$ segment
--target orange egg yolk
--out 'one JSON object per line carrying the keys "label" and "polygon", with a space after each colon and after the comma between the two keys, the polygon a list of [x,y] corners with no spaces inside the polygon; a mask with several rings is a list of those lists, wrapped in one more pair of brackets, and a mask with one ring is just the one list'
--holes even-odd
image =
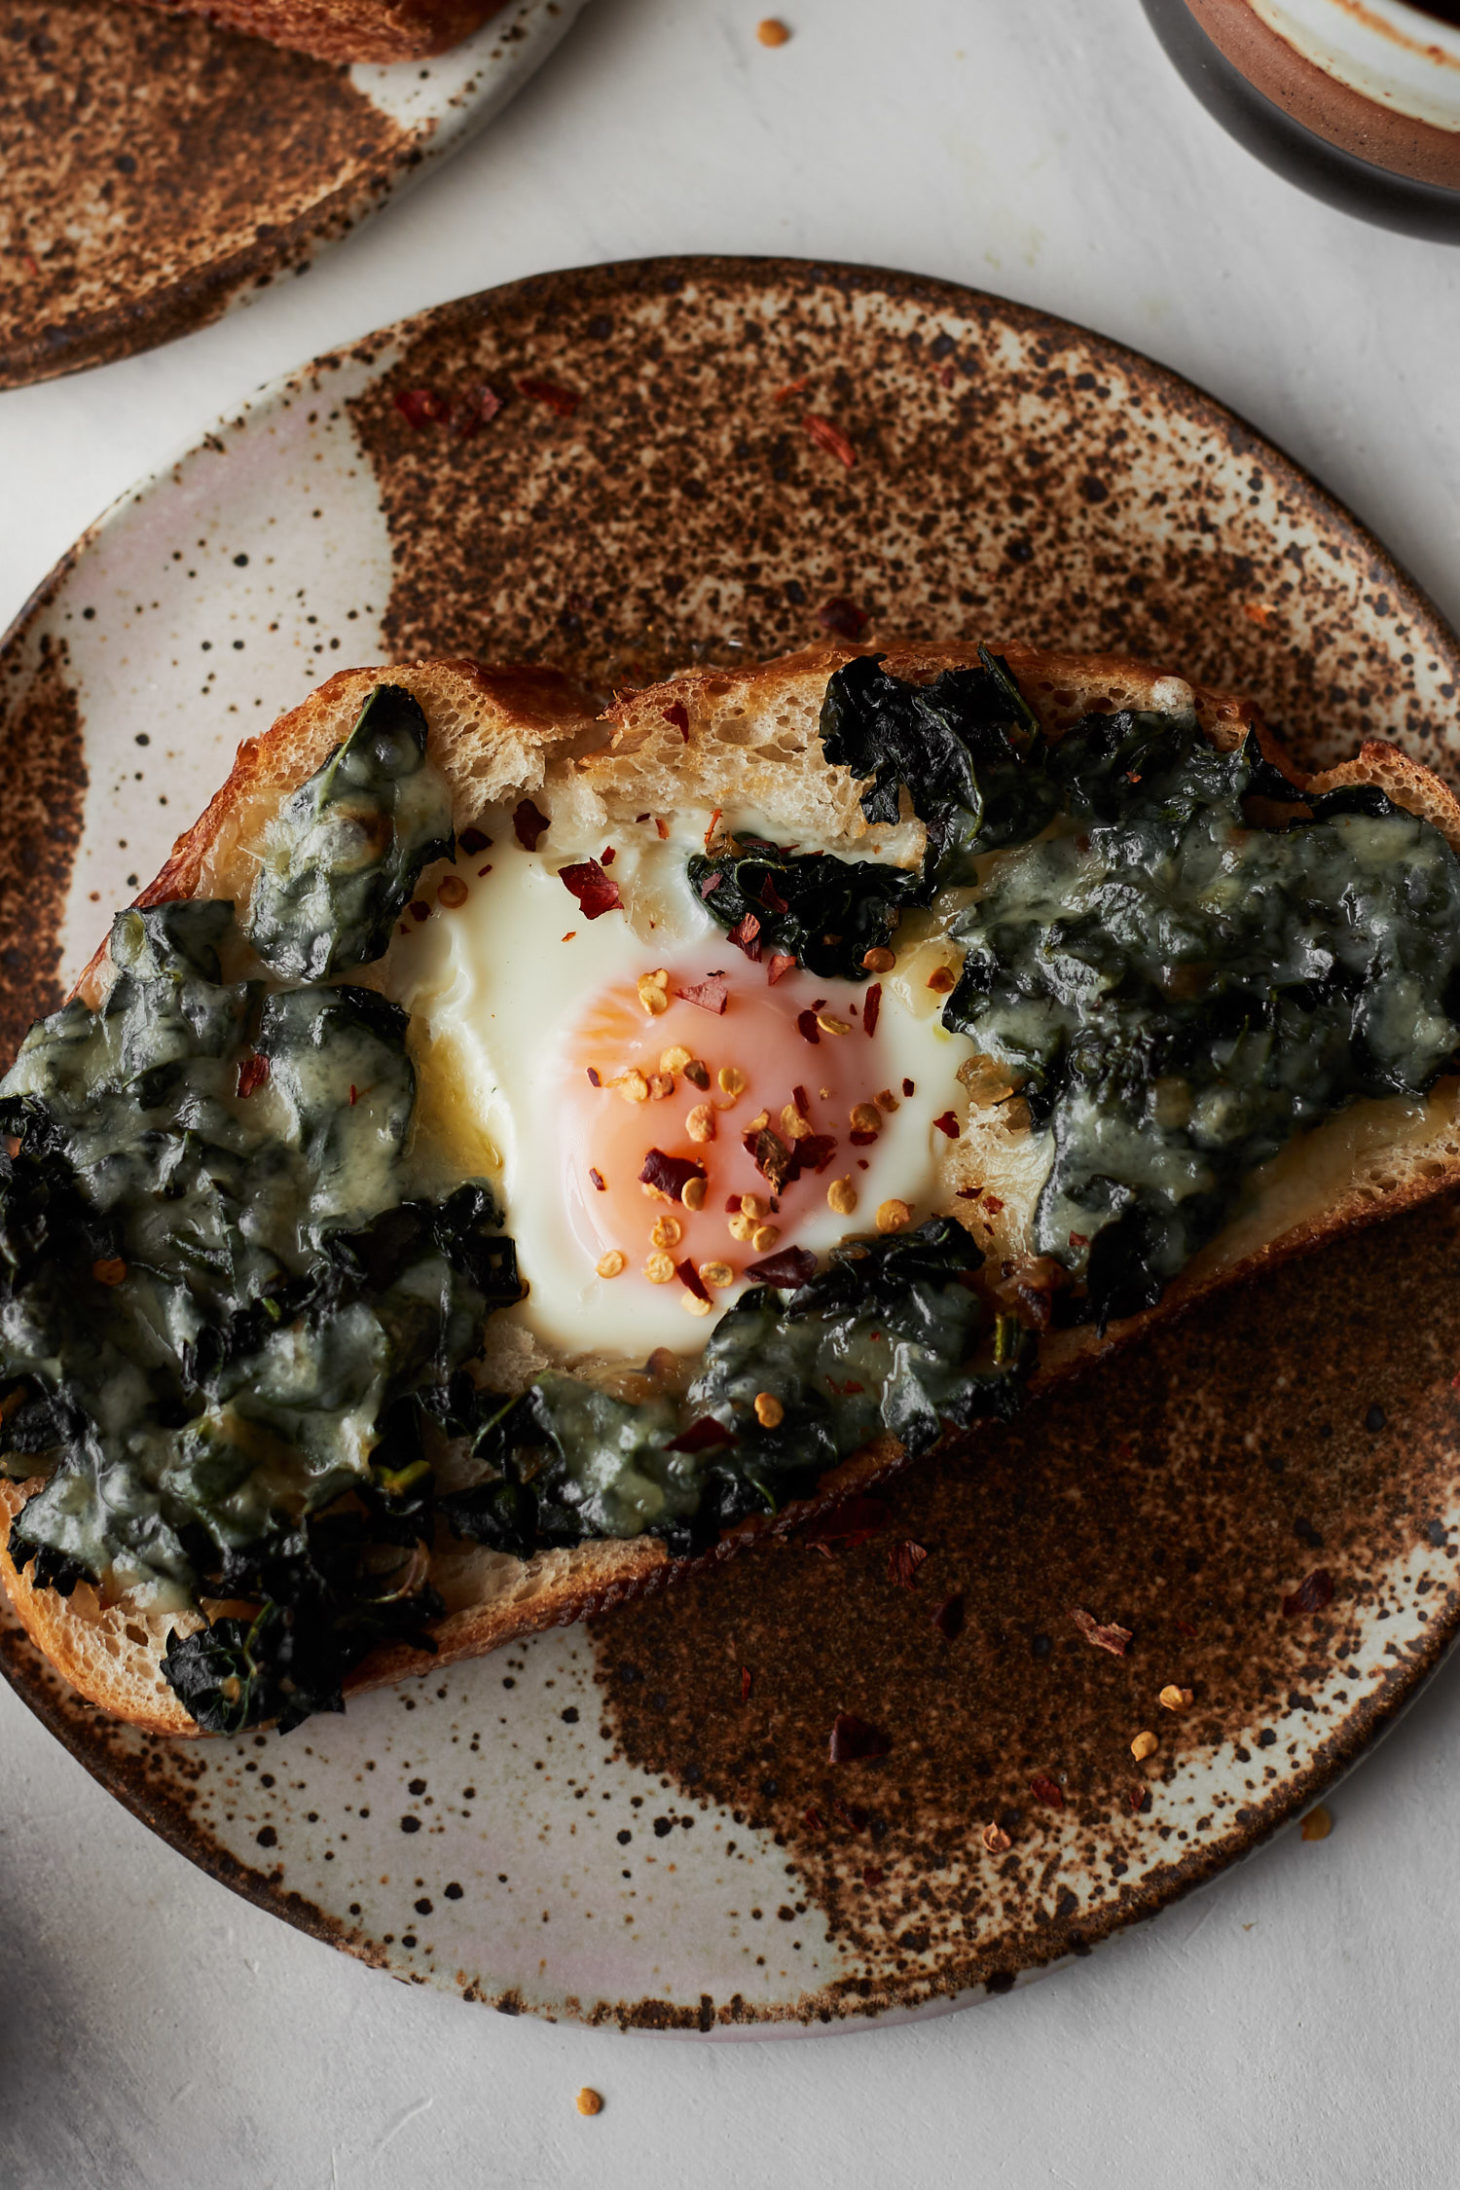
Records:
{"label": "orange egg yolk", "polygon": [[[710,1293],[755,1276],[753,1264],[793,1247],[811,1211],[851,1214],[882,1124],[897,1102],[892,1062],[877,1028],[879,992],[793,971],[771,986],[762,967],[748,963],[710,975],[702,968],[660,968],[597,996],[568,1036],[565,1186],[570,1223],[586,1257],[606,1276],[630,1269],[667,1284],[687,1262]],[[667,1184],[652,1182],[660,1157],[676,1168]]]}

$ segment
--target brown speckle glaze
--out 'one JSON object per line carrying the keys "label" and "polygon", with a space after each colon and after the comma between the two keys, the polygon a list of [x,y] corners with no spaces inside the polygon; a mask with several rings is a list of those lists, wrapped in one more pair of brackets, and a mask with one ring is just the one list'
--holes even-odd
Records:
{"label": "brown speckle glaze", "polygon": [[7,239],[0,261],[0,385],[13,386],[129,353],[143,322],[149,344],[216,317],[239,290],[305,258],[317,237],[351,222],[413,149],[410,137],[353,88],[346,71],[186,17],[169,18],[118,0],[0,0],[0,146]]}
{"label": "brown speckle glaze", "polygon": [[[1310,1801],[1401,1706],[1456,1633],[1460,1484],[1449,1291],[1458,1217],[1448,1201],[1266,1279],[1124,1354],[963,1454],[925,1462],[886,1492],[886,1530],[851,1550],[786,1542],[607,1621],[380,1694],[287,1737],[175,1746],[135,1737],[68,1698],[18,1635],[0,1634],[0,1661],[17,1688],[97,1776],[168,1839],[240,1892],[366,1960],[502,2009],[685,2031],[833,2021],[999,1991],[1201,1883]],[[557,660],[606,689],[681,660],[764,653],[816,637],[850,608],[877,635],[980,633],[1134,650],[1262,698],[1308,762],[1389,732],[1454,776],[1457,643],[1375,542],[1287,460],[1203,395],[1096,337],[986,297],[905,276],[773,262],[677,261],[555,275],[463,301],[316,365],[225,429],[231,451],[264,432],[280,477],[336,481],[278,509],[300,543],[379,521],[349,462],[309,469],[346,407],[368,455],[391,543],[385,653],[456,651]],[[162,636],[204,580],[221,615],[197,631],[199,725],[227,634],[263,667],[281,596],[259,594],[262,530],[162,545],[155,499],[134,603],[120,580],[93,612],[85,542],[0,653],[7,734],[37,724],[37,801],[73,777],[79,719],[98,788],[186,762]],[[37,866],[55,877],[28,932],[1,910],[0,994],[13,1027],[53,996],[60,889],[78,808],[58,805]],[[157,715],[112,725],[100,690],[65,691],[113,617]],[[393,397],[425,386],[461,402],[489,384],[505,404],[473,433],[409,424]],[[310,606],[305,641],[329,668],[381,601],[372,577],[335,629]],[[886,1756],[831,1766],[827,1743],[839,1711],[889,1736]],[[164,811],[114,852],[150,872],[183,815]],[[1335,1591],[1315,1614],[1285,1618],[1281,1604],[1321,1568]],[[1132,1631],[1125,1656],[1090,1646],[1071,1613]],[[802,428],[809,408],[850,438],[850,470]],[[889,1572],[889,1548],[910,1539],[929,1551],[905,1588]],[[571,415],[519,392],[526,378],[579,394]],[[1189,1710],[1162,1710],[1166,1685],[1193,1690]],[[1130,1743],[1149,1728],[1160,1746],[1138,1766]]]}
{"label": "brown speckle glaze", "polygon": [[[1457,1612],[1456,1541],[1438,1518],[1452,1491],[1460,1396],[1451,1386],[1460,1350],[1436,1322],[1460,1249],[1460,1208],[1449,1199],[1225,1298],[1030,1408],[1011,1429],[985,1431],[962,1456],[926,1461],[887,1491],[882,1534],[834,1556],[795,1541],[593,1626],[610,1727],[628,1759],[697,1802],[717,1802],[785,1842],[803,1890],[855,1950],[861,1969],[839,1989],[846,2001],[958,1992],[1069,1953],[1212,1874],[1218,1855],[1294,1813],[1333,1766],[1338,1724],[1349,1738],[1383,1720],[1429,1650],[1402,1650],[1389,1665],[1356,1642],[1355,1620],[1395,1601],[1394,1564],[1426,1550],[1437,1570],[1422,1590],[1437,1649]],[[1176,1824],[1134,1806],[1203,1751],[1236,1759],[1240,1793]],[[854,1711],[892,1737],[885,1759],[829,1766],[827,1735],[840,1710]],[[1090,1647],[1070,1616],[1088,1605],[1134,1631],[1124,1657]],[[1282,1603],[1316,1567],[1334,1575],[1334,1599],[1316,1615],[1283,1617]],[[888,1579],[889,1549],[912,1534],[930,1549],[911,1592]],[[965,1630],[950,1644],[930,1624],[937,1601],[956,1591],[964,1600]],[[1157,1700],[1168,1683],[1193,1690],[1192,1707],[1177,1717]],[[1156,1754],[1137,1766],[1130,1744],[1146,1728],[1160,1737]],[[1007,1854],[984,1849],[990,1823],[1010,1836]],[[740,1665],[755,1674],[751,1699],[740,1703]],[[1338,1676],[1338,1692],[1324,1705],[1314,1693]]]}
{"label": "brown speckle glaze", "polygon": [[[825,635],[823,609],[850,601],[872,619],[864,636],[1008,634],[1035,644],[1129,651],[1258,698],[1303,754],[1340,755],[1367,734],[1402,734],[1429,757],[1457,709],[1453,654],[1439,619],[1364,530],[1268,443],[1208,398],[1133,353],[1036,312],[915,276],[783,262],[664,261],[549,276],[450,305],[412,324],[398,360],[352,408],[379,479],[396,561],[386,631],[393,653],[461,652],[552,659],[591,677],[623,679],[705,654],[765,656]],[[407,424],[393,396],[422,386],[458,400],[485,384],[506,399],[502,412],[472,435]],[[858,461],[849,471],[802,430],[806,412],[829,416],[852,441]],[[514,392],[523,377],[542,377],[582,394],[569,418]]]}
{"label": "brown speckle glaze", "polygon": [[0,0],[0,387],[13,387],[133,354],[206,323],[286,274],[303,272],[320,247],[337,240],[493,112],[554,46],[584,0],[514,0],[465,47],[434,61],[400,64],[395,92],[372,98],[345,66],[290,52],[191,14],[168,14],[120,0]]}
{"label": "brown speckle glaze", "polygon": [[5,697],[6,823],[0,835],[0,1056],[9,1062],[32,1019],[59,1006],[63,993],[59,977],[59,932],[87,782],[79,708],[66,678],[65,642],[41,631],[33,648],[19,648],[8,656],[0,673],[11,687]]}

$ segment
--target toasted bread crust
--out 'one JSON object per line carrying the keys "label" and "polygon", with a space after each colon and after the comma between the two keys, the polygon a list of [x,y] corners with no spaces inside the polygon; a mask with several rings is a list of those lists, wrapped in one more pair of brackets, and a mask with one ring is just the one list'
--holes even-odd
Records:
{"label": "toasted bread crust", "polygon": [[212,22],[327,61],[388,63],[439,54],[460,43],[500,8],[504,0],[145,0],[145,4],[173,13],[202,13]]}
{"label": "toasted bread crust", "polygon": [[[549,759],[567,749],[580,779],[597,797],[673,811],[687,771],[708,803],[721,780],[738,798],[756,800],[773,776],[782,799],[790,770],[799,802],[823,829],[854,839],[865,831],[852,778],[826,764],[815,730],[828,676],[858,654],[877,651],[893,674],[921,680],[977,660],[976,643],[893,642],[875,649],[828,643],[752,668],[693,670],[620,700],[601,718],[586,695],[556,671],[435,661],[341,672],[239,753],[229,778],[136,902],[147,906],[199,893],[248,898],[262,826],[344,735],[371,687],[386,680],[407,686],[427,710],[435,758],[452,787],[458,829],[491,801],[540,788]],[[374,1652],[345,1685],[353,1693],[486,1652],[530,1632],[570,1622],[704,1569],[885,1479],[906,1463],[901,1447],[886,1436],[840,1466],[773,1522],[744,1522],[701,1559],[671,1559],[658,1539],[593,1542],[520,1561],[478,1548],[438,1547],[439,1580],[449,1609],[435,1626],[436,1656],[395,1645]],[[1329,1135],[1337,1186],[1324,1182],[1316,1207],[1274,1189],[1274,1205],[1288,1213],[1274,1228],[1234,1227],[1197,1258],[1156,1307],[1098,1336],[1088,1327],[1046,1339],[1036,1383],[1046,1385],[1234,1280],[1355,1226],[1404,1209],[1460,1180],[1460,1080],[1441,1081],[1422,1120],[1391,1104],[1357,1107],[1386,1114],[1376,1122],[1349,1111],[1306,1138],[1313,1145]],[[1095,709],[1192,707],[1211,741],[1228,751],[1250,730],[1297,786],[1316,794],[1349,782],[1377,782],[1400,804],[1428,818],[1460,853],[1460,804],[1442,783],[1394,747],[1374,741],[1343,767],[1306,778],[1287,763],[1252,702],[1197,686],[1124,656],[1059,654],[995,643],[1052,738]],[[102,1707],[155,1733],[198,1733],[156,1668],[173,1618],[103,1606],[83,1587],[70,1600],[32,1586],[0,1547],[0,1572],[26,1630],[71,1684]],[[1364,1131],[1375,1131],[1386,1165],[1377,1181],[1355,1163]],[[95,1003],[108,982],[104,944],[77,985]],[[9,1525],[30,1487],[0,1483],[0,1513]],[[1395,1162],[1403,1141],[1398,1110],[1419,1155]]]}

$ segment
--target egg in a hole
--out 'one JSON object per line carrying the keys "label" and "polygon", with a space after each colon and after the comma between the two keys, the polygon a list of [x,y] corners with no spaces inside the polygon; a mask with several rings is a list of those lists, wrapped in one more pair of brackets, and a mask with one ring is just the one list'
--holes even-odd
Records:
{"label": "egg in a hole", "polygon": [[[923,998],[904,981],[824,979],[771,955],[746,954],[717,924],[687,877],[687,855],[702,845],[710,814],[620,821],[587,841],[573,816],[507,807],[487,811],[451,869],[441,871],[392,950],[391,989],[412,1015],[423,1116],[464,1169],[487,1167],[517,1245],[527,1296],[508,1316],[557,1353],[642,1359],[656,1349],[697,1352],[714,1315],[758,1281],[792,1285],[842,1239],[912,1225],[932,1210],[940,1154],[961,1131],[967,1100],[955,1074],[968,1046],[943,1030],[936,986]],[[735,815],[717,817],[722,833],[736,834]]]}

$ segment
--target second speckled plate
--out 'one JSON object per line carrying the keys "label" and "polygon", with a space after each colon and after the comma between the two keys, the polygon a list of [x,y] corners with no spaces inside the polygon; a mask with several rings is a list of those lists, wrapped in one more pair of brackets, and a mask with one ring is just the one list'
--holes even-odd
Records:
{"label": "second speckled plate", "polygon": [[[179,1849],[284,1918],[397,1973],[517,2010],[729,2033],[933,2011],[1048,1967],[1211,1877],[1310,1802],[1414,1693],[1460,1624],[1460,1403],[1452,1386],[1457,1212],[1448,1200],[1283,1271],[1164,1333],[982,1440],[976,1460],[921,1464],[843,1540],[775,1549],[613,1619],[365,1699],[290,1736],[166,1746],[112,1726],[65,1694],[13,1629],[0,1638],[9,1678],[94,1774]],[[765,654],[834,630],[989,634],[1134,651],[1263,699],[1307,762],[1386,731],[1453,777],[1457,642],[1378,544],[1279,453],[1190,386],[1091,334],[981,295],[907,276],[775,262],[671,261],[549,276],[445,307],[275,385],[111,511],[48,582],[0,651],[8,798],[0,829],[0,1045],[56,1000],[104,923],[221,779],[235,742],[342,664],[431,651],[555,659],[605,683],[684,658]],[[884,1760],[829,1767],[826,1737],[837,1709],[856,1710],[892,1737]],[[1090,1647],[1070,1617],[1079,1610],[1134,1631],[1124,1658]],[[911,1588],[898,1586],[889,1552],[909,1538],[928,1550]],[[1158,1706],[1167,1684],[1194,1693],[1181,1715]],[[1161,1745],[1139,1768],[1129,1745],[1149,1728]]]}
{"label": "second speckled plate", "polygon": [[585,0],[507,0],[479,32],[445,55],[386,67],[332,65],[212,25],[197,15],[166,16],[128,0],[0,0],[0,388],[11,388],[133,355],[211,321],[309,262],[486,124],[547,57]]}

